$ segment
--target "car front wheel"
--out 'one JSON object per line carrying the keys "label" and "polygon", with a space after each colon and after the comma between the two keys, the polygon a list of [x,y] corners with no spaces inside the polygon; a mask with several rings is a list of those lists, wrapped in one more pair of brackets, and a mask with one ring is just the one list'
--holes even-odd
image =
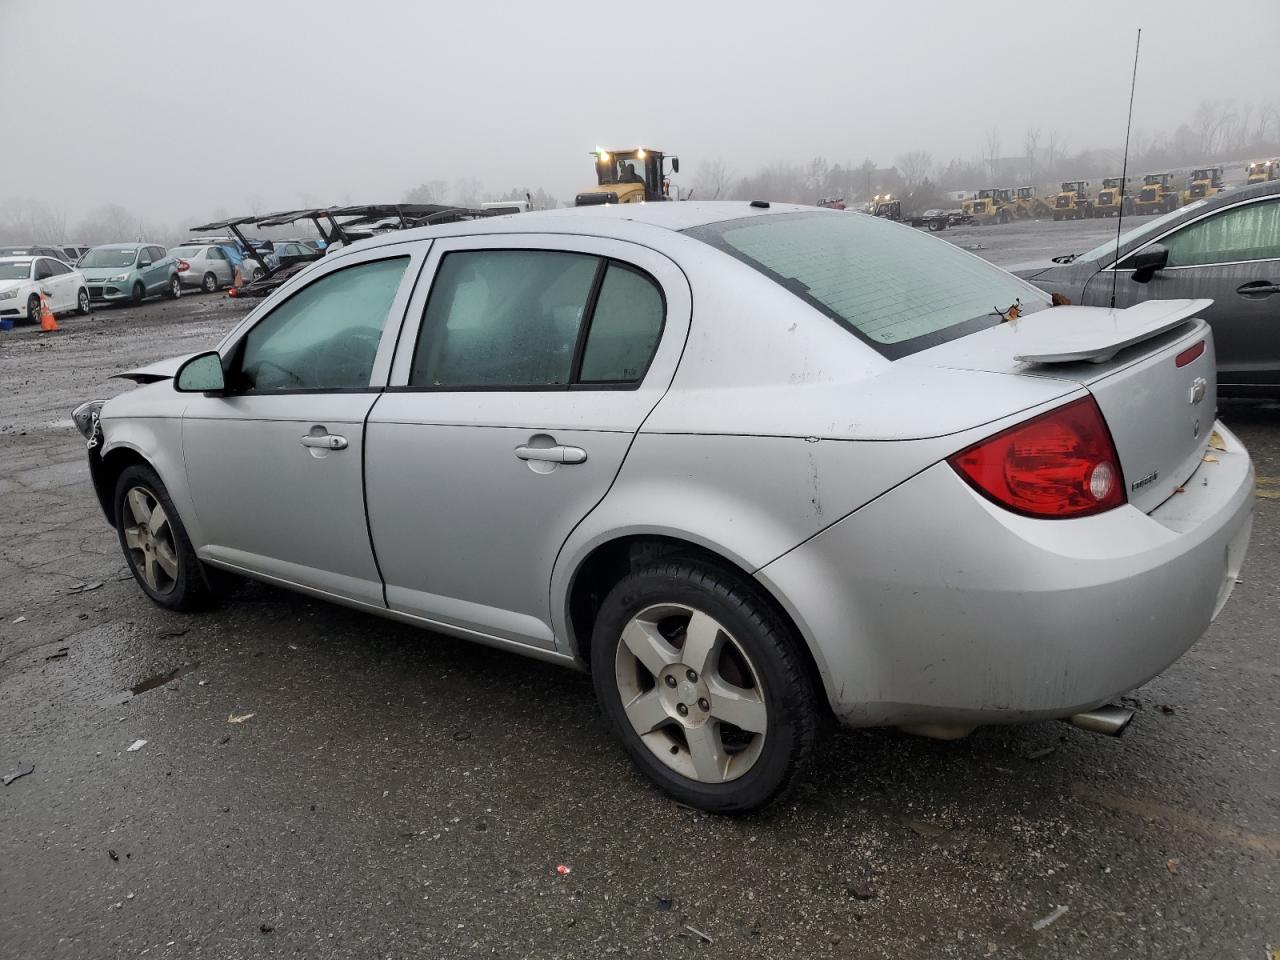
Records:
{"label": "car front wheel", "polygon": [[595,689],[608,722],[639,769],[678,801],[712,812],[739,812],[758,808],[782,798],[803,774],[819,734],[819,697],[805,654],[792,630],[743,578],[697,560],[670,560],[637,570],[620,581],[603,601],[592,635],[592,670]]}
{"label": "car front wheel", "polygon": [[85,288],[81,288],[78,292],[77,299],[77,312],[81,315],[88,315],[91,310],[91,304],[89,294]]}
{"label": "car front wheel", "polygon": [[213,272],[207,272],[202,279],[202,288],[207,293],[212,293],[218,291],[219,283],[217,277]]}
{"label": "car front wheel", "polygon": [[157,474],[149,466],[136,465],[125,468],[117,482],[114,502],[118,539],[128,565],[140,587],[156,603],[174,610],[194,610],[207,605],[211,598],[211,591],[184,527],[164,485]]}

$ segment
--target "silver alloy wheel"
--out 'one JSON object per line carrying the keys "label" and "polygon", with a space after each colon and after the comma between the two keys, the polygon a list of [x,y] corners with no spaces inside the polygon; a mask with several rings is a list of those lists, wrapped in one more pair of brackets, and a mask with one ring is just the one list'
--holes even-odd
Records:
{"label": "silver alloy wheel", "polygon": [[175,277],[171,279],[170,285],[173,298],[179,298],[181,295],[181,282],[179,278]]}
{"label": "silver alloy wheel", "polygon": [[81,289],[78,294],[78,309],[81,314],[87,314],[90,309],[90,299],[87,290]]}
{"label": "silver alloy wheel", "polygon": [[209,272],[204,275],[203,285],[205,292],[215,292],[218,285],[217,277],[211,272]]}
{"label": "silver alloy wheel", "polygon": [[167,514],[153,492],[142,486],[135,486],[128,491],[123,501],[129,516],[123,531],[125,544],[133,561],[134,568],[152,590],[159,594],[168,594],[176,585],[179,571],[176,546]]}
{"label": "silver alloy wheel", "polygon": [[721,783],[736,779],[748,772],[760,756],[769,723],[761,680],[745,651],[721,624],[704,612],[682,604],[662,604],[646,608],[635,615],[624,628],[615,658],[615,676],[624,711],[634,730],[656,758],[677,773],[702,783]]}

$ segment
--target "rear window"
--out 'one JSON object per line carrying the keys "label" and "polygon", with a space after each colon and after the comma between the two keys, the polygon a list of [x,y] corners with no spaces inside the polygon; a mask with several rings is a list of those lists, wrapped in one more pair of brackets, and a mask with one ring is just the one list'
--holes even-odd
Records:
{"label": "rear window", "polygon": [[168,255],[176,258],[187,259],[199,258],[203,247],[193,246],[173,247],[168,253]]}
{"label": "rear window", "polygon": [[1002,270],[947,243],[914,229],[855,212],[818,212],[769,215],[705,225],[684,231],[757,269],[841,325],[891,360],[999,323],[1010,306],[1020,303],[1023,315],[1049,306],[1049,296]]}

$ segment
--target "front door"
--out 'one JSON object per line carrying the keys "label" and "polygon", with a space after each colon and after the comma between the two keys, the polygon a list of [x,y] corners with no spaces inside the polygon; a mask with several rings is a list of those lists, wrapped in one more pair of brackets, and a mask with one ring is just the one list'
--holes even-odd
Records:
{"label": "front door", "polygon": [[[1215,302],[1200,315],[1212,325],[1220,385],[1268,385],[1280,383],[1280,197],[1267,197],[1262,200],[1241,204],[1184,225],[1160,240],[1169,250],[1168,264],[1145,284],[1134,283],[1131,270],[1121,269],[1117,274],[1116,305],[1123,308],[1147,299],[1210,298]],[[1090,280],[1086,302],[1108,302],[1112,271],[1101,271]]]}
{"label": "front door", "polygon": [[551,572],[558,552],[573,528],[607,494],[636,432],[669,384],[689,326],[690,292],[684,276],[668,259],[648,249],[617,241],[559,236],[504,236],[437,240],[426,268],[435,276],[412,301],[387,392],[372,409],[367,436],[367,488],[371,531],[392,609],[466,632],[553,650],[549,598]]}
{"label": "front door", "polygon": [[214,563],[366,604],[383,606],[382,587],[367,530],[363,487],[364,423],[385,379],[412,277],[424,256],[402,245],[395,253],[384,248],[341,259],[263,315],[222,351],[229,389],[224,396],[195,396],[183,414],[183,455],[198,524],[197,555]]}

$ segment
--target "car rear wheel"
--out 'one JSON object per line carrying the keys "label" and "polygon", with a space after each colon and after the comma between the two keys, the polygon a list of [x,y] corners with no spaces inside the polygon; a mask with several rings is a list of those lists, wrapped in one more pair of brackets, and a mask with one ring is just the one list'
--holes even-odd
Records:
{"label": "car rear wheel", "polygon": [[202,287],[205,292],[210,293],[216,292],[220,286],[216,275],[212,272],[207,272],[202,279]]}
{"label": "car rear wheel", "polygon": [[136,281],[132,288],[131,298],[133,303],[141,303],[145,298],[146,292],[144,284],[140,281]]}
{"label": "car rear wheel", "polygon": [[175,274],[170,279],[166,293],[166,296],[171,299],[178,299],[181,295],[182,290],[180,278]]}
{"label": "car rear wheel", "polygon": [[714,813],[753,810],[782,798],[802,775],[819,734],[819,699],[803,652],[791,629],[742,578],[697,560],[671,560],[640,569],[623,578],[605,597],[592,634],[592,670],[595,689],[609,724],[636,765],[654,782],[679,801]]}
{"label": "car rear wheel", "polygon": [[86,288],[80,288],[77,297],[77,312],[81,315],[88,315],[91,310],[91,304],[89,295]]}
{"label": "car rear wheel", "polygon": [[158,475],[149,466],[135,465],[125,469],[117,482],[114,502],[118,539],[128,565],[140,588],[156,603],[174,610],[193,610],[207,605],[213,596],[203,570],[169,495]]}
{"label": "car rear wheel", "polygon": [[30,322],[39,322],[41,317],[40,298],[34,294],[28,298],[27,305],[27,320]]}

